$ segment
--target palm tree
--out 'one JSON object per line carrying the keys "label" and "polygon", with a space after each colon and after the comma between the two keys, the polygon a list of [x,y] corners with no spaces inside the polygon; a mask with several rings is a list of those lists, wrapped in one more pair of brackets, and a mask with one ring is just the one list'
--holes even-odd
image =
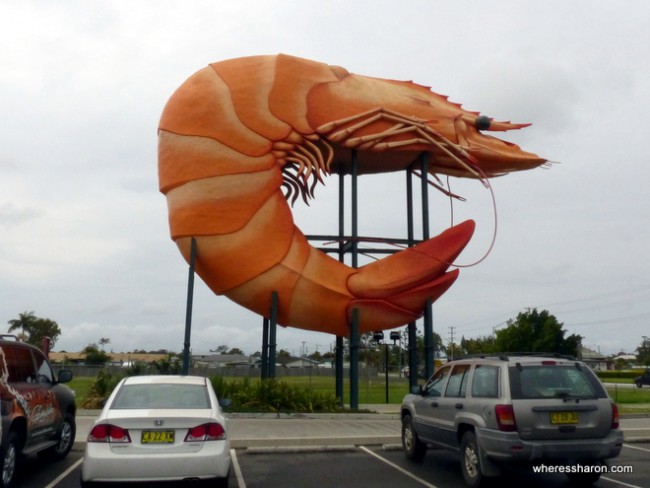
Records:
{"label": "palm tree", "polygon": [[48,337],[50,340],[50,347],[53,347],[61,333],[61,329],[56,322],[49,319],[40,318],[35,316],[34,311],[19,314],[18,319],[13,319],[9,321],[9,333],[19,329],[23,332],[17,335],[23,340],[38,347],[41,346],[43,338]]}
{"label": "palm tree", "polygon": [[110,343],[110,339],[108,338],[102,337],[101,339],[100,337],[99,343],[102,348],[102,351],[104,351],[106,345]]}

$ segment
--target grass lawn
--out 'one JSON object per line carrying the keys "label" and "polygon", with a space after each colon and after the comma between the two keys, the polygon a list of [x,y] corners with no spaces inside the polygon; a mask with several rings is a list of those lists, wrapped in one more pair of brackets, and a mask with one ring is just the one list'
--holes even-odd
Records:
{"label": "grass lawn", "polygon": [[71,382],[66,384],[75,392],[76,402],[78,406],[88,397],[90,389],[95,380],[95,377],[74,377]]}
{"label": "grass lawn", "polygon": [[623,388],[618,388],[615,386],[608,386],[607,389],[611,398],[618,404],[620,413],[650,413],[650,388],[631,388],[627,387]]}
{"label": "grass lawn", "polygon": [[[381,376],[377,376],[369,379],[359,377],[358,398],[360,404],[381,404],[386,403],[386,386],[385,377]],[[335,392],[335,377],[285,377],[278,379],[292,385],[307,387],[319,392]],[[389,377],[388,389],[389,403],[400,404],[403,398],[408,392],[409,388],[408,379],[395,377]],[[349,378],[344,378],[343,393],[343,400],[345,404],[349,404],[349,397],[350,391]]]}

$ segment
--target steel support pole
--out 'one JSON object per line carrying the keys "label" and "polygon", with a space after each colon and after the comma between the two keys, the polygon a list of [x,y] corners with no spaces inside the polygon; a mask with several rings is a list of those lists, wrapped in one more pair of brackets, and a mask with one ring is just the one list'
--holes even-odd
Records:
{"label": "steel support pole", "polygon": [[[425,375],[428,379],[433,373],[434,369],[434,351],[433,328],[432,300],[427,300],[424,311],[424,335],[425,357]],[[423,153],[420,160],[421,182],[422,225],[423,241],[429,239],[430,235],[429,222],[428,174],[430,157],[430,153]]]}
{"label": "steel support pole", "polygon": [[[335,394],[338,400],[340,407],[343,407],[344,385],[344,342],[342,336],[336,336],[335,363]],[[338,228],[339,240],[339,262],[345,263],[345,243],[343,240],[345,233],[345,181],[345,174],[339,169],[339,195],[338,212],[339,224]]]}
{"label": "steel support pole", "polygon": [[[359,311],[355,308],[353,311],[353,318],[350,330],[350,409],[359,409],[358,397],[359,351]],[[356,150],[351,150],[351,222],[352,256],[352,268],[358,268],[358,199],[357,188],[358,166],[358,154]]]}
{"label": "steel support pole", "polygon": [[182,374],[187,375],[189,374],[191,335],[192,307],[193,305],[194,278],[196,254],[196,240],[192,236],[191,241],[190,256],[188,282],[185,328],[184,343],[183,355]]}
{"label": "steel support pole", "polygon": [[265,317],[263,319],[263,335],[261,365],[261,379],[264,380],[268,378],[269,352],[269,319]]}
{"label": "steel support pole", "polygon": [[359,319],[359,310],[355,307],[352,311],[352,322],[350,328],[350,405],[350,409],[354,410],[358,410],[359,406],[358,383],[359,369],[359,327],[358,323]]}
{"label": "steel support pole", "polygon": [[[409,387],[417,385],[418,376],[417,373],[418,369],[417,344],[417,331],[415,322],[408,323],[408,347]],[[407,189],[407,235],[410,247],[414,245],[414,220],[413,213],[414,209],[413,202],[413,169],[412,167],[407,170],[407,179],[406,183]]]}
{"label": "steel support pole", "polygon": [[268,378],[276,379],[276,358],[277,336],[278,295],[276,291],[272,291],[271,307],[269,323],[269,349],[268,372]]}
{"label": "steel support pole", "polygon": [[357,194],[358,186],[358,154],[356,150],[352,150],[351,154],[351,221],[352,267],[356,269],[358,265],[358,192]]}
{"label": "steel support pole", "polygon": [[388,344],[384,342],[385,354],[385,403],[388,404],[389,402],[389,383],[388,362],[389,357],[388,352]]}

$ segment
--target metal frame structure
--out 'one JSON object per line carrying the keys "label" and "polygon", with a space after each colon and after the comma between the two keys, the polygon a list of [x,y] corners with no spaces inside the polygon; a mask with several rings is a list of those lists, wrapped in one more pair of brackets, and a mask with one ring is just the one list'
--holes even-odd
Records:
{"label": "metal frame structure", "polygon": [[[338,235],[306,235],[309,241],[335,241],[339,243],[338,248],[317,248],[325,253],[337,253],[340,262],[344,262],[346,254],[350,254],[352,268],[358,268],[358,253],[371,254],[391,254],[399,251],[395,249],[372,247],[360,249],[358,244],[363,240],[412,246],[429,238],[429,225],[428,170],[430,157],[428,153],[421,154],[417,162],[406,169],[407,217],[407,239],[381,238],[360,238],[358,232],[358,155],[356,150],[351,150],[350,166],[351,186],[350,216],[351,222],[351,235],[345,235],[345,180],[346,172],[342,169],[338,171],[339,181]],[[268,318],[263,319],[261,379],[275,378],[278,292],[272,292],[272,303]],[[350,362],[349,376],[350,396],[350,409],[359,409],[358,386],[359,342],[358,321],[358,310],[354,308],[350,328],[349,342]],[[192,238],[188,287],[184,348],[183,355],[183,374],[188,374],[189,368],[191,320],[194,282],[194,266],[196,255],[196,241]],[[425,356],[425,377],[433,375],[434,361],[433,325],[432,304],[428,299],[423,313]],[[416,322],[408,323],[409,381],[411,386],[417,384],[418,361],[416,341],[417,335]],[[413,176],[416,170],[420,173],[421,191],[422,239],[417,241],[414,237],[414,205]],[[342,336],[336,336],[335,372],[336,378],[336,395],[341,406],[343,405],[343,371],[344,341]]]}

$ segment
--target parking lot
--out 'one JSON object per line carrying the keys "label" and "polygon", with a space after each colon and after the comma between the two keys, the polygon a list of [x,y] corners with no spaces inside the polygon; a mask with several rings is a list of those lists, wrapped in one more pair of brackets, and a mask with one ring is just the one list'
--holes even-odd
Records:
{"label": "parking lot", "polygon": [[[246,449],[233,449],[233,465],[230,482],[231,488],[284,488],[288,486],[311,487],[327,487],[332,486],[361,488],[383,486],[446,488],[460,488],[464,486],[457,458],[453,453],[437,450],[429,451],[423,462],[415,464],[407,460],[397,446],[362,445],[358,446],[334,446],[329,449],[292,448]],[[80,468],[83,452],[76,447],[67,459],[60,463],[49,464],[29,461],[23,465],[17,485],[28,488],[70,488],[79,486]],[[606,488],[622,487],[631,488],[647,488],[650,477],[650,443],[626,444],[621,454],[612,464],[632,467],[632,473],[604,474],[596,486]],[[525,471],[507,471],[504,479],[490,484],[494,486],[559,487],[571,486],[563,474],[535,474]]]}

